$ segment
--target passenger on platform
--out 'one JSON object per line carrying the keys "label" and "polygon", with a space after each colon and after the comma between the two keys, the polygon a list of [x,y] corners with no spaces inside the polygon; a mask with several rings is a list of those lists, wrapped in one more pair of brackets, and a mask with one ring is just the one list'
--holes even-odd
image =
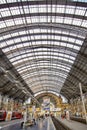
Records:
{"label": "passenger on platform", "polygon": [[70,120],[70,114],[69,110],[66,110],[66,119],[69,120]]}
{"label": "passenger on platform", "polygon": [[36,121],[34,117],[33,121],[34,125],[36,125]]}

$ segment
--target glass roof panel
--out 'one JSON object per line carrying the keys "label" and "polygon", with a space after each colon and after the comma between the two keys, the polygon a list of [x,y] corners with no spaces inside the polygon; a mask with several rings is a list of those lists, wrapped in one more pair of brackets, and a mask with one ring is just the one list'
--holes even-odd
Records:
{"label": "glass roof panel", "polygon": [[[39,51],[35,52],[34,50],[34,55],[31,53],[29,53],[25,54],[27,53],[19,55],[18,55],[13,58],[11,58],[11,61],[14,62],[16,60],[20,60],[22,58],[29,57],[38,56],[38,59],[40,55],[40,58],[42,54],[44,56],[48,55],[49,57],[50,53],[49,51],[47,52],[48,51],[38,52]],[[60,53],[53,51],[55,52],[51,52],[51,55],[56,57],[56,56],[60,57],[64,57],[68,59],[70,59],[68,58],[72,59],[72,58],[75,59],[75,57],[71,56],[67,55],[69,54],[64,53]],[[70,58],[70,57],[71,57],[71,58]]]}
{"label": "glass roof panel", "polygon": [[[12,15],[16,15],[26,13],[24,14],[29,13],[39,13],[37,12],[43,13],[47,13],[45,12],[52,13],[61,13],[72,14],[76,13],[74,14],[79,15],[77,14],[82,15],[84,16],[86,8],[80,7],[68,6],[67,4],[66,6],[62,5],[56,5],[58,6],[52,5],[53,6],[49,5],[46,7],[46,5],[38,5],[40,6],[36,5],[31,5],[29,6],[25,5],[27,6],[23,6],[24,10],[24,13],[22,7],[10,7],[10,11],[8,8],[4,9],[4,11],[1,9],[0,8],[1,14],[3,17]],[[66,11],[65,9],[66,7]]]}
{"label": "glass roof panel", "polygon": [[[27,1],[25,0],[1,0],[0,4],[7,3],[8,2],[9,3],[13,3],[19,1],[17,2],[23,1]],[[87,2],[87,0],[73,0],[71,1],[82,2]],[[37,1],[35,0],[26,0],[29,1]],[[40,0],[42,1],[44,0]]]}
{"label": "glass roof panel", "polygon": [[[46,46],[46,44],[49,45],[51,44],[49,43],[54,43],[54,45],[60,45],[64,47],[67,47],[67,44],[69,48],[73,48],[73,44],[76,48],[77,46],[80,50],[80,46],[78,45],[82,45],[83,41],[78,40],[77,39],[75,43],[75,41],[70,41],[69,43],[68,39],[66,40],[61,40],[61,41],[58,39],[51,39],[51,42],[49,37],[49,40],[48,38],[46,39],[42,39],[42,41],[40,41],[37,37],[36,41],[34,38],[32,42],[31,40],[29,41],[24,39],[24,41],[20,41],[22,40],[18,38],[14,41],[14,39],[9,41],[2,42],[0,45],[0,46],[5,48],[3,50],[6,52],[8,52],[4,50],[6,50],[5,47],[6,45],[8,48],[8,45],[13,45],[9,47],[10,51],[12,48],[15,49],[15,45],[14,47],[15,43],[17,43],[16,46],[18,48],[23,47],[21,46],[26,47],[28,47],[33,45],[37,45],[35,44],[40,45],[44,45],[44,42]],[[78,50],[77,48],[76,50]],[[27,40],[27,37],[26,38]]]}
{"label": "glass roof panel", "polygon": [[[54,91],[58,89],[58,93],[61,90],[74,62],[79,51],[85,39],[87,31],[87,10],[85,6],[76,4],[75,3],[71,4],[74,1],[67,2],[65,6],[63,2],[61,2],[56,4],[54,0],[52,5],[51,6],[51,2],[46,5],[46,1],[42,1],[42,4],[40,1],[36,2],[32,2],[32,0],[27,0],[32,3],[31,4],[27,4],[22,1],[28,1],[26,0],[2,0],[0,3],[5,5],[1,5],[0,12],[0,47],[10,61],[14,66],[25,81],[34,92],[46,89],[44,90],[54,90]],[[78,1],[83,2],[87,2],[84,0],[84,1],[78,0],[77,2],[78,4]],[[59,84],[59,89],[58,87]]]}
{"label": "glass roof panel", "polygon": [[[11,27],[9,26],[14,26],[19,25],[26,24],[27,21],[27,24],[41,23],[45,22],[46,23],[47,22],[46,18],[47,18],[46,16],[34,16],[33,18],[33,15],[31,20],[31,17],[26,17],[26,23],[24,18],[24,20],[21,18],[15,18],[15,20],[11,19],[12,20],[6,20],[2,22],[1,20],[0,23],[0,28],[4,28],[8,26]],[[52,19],[52,22],[59,23],[63,23],[64,21],[64,24],[69,24],[70,26],[73,22],[73,25],[84,26],[84,24],[82,20],[82,19],[71,18],[65,17],[67,18],[61,17],[60,16],[58,17],[57,15],[55,20],[55,15],[54,17],[53,15],[51,20],[50,16],[48,16],[48,20],[49,23]],[[87,21],[85,20],[86,25],[87,23]],[[84,27],[87,28],[87,25]]]}

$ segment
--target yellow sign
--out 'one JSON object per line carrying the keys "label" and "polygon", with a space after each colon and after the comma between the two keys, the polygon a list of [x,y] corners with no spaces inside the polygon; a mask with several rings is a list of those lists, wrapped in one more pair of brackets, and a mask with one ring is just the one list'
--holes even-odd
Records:
{"label": "yellow sign", "polygon": [[11,120],[12,116],[12,112],[10,111],[7,112],[6,121],[7,121]]}

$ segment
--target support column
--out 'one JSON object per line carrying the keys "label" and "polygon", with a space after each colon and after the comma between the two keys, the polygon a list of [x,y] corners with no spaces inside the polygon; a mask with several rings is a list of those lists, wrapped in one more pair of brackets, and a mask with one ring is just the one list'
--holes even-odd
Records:
{"label": "support column", "polygon": [[83,112],[85,115],[86,123],[87,125],[87,121],[86,110],[85,105],[83,97],[82,88],[81,83],[79,83],[80,92],[82,101],[83,107]]}

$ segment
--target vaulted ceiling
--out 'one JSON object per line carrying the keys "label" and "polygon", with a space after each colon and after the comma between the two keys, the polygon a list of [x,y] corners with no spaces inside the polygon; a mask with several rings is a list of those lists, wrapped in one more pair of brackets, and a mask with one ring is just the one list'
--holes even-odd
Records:
{"label": "vaulted ceiling", "polygon": [[[24,99],[25,95],[27,99],[29,94],[35,94],[39,92],[46,91],[51,91],[59,93],[66,97],[67,99],[76,98],[79,94],[79,87],[78,85],[80,81],[83,86],[84,93],[87,92],[87,4],[85,1],[77,0],[37,0],[39,1],[33,0],[2,0],[0,3],[0,46],[1,50],[0,61],[0,70],[1,68],[0,76],[2,77],[0,80],[0,91],[3,93],[7,93],[11,96],[13,96],[16,98]],[[6,72],[8,78],[7,70],[10,74],[10,78],[12,76],[15,83],[14,85],[7,79],[5,75],[2,75],[2,71]],[[14,88],[12,93],[12,89],[15,84],[21,86],[14,90]],[[29,93],[25,94],[27,90]],[[4,62],[4,64],[1,63]],[[1,57],[6,57],[4,58]]]}

